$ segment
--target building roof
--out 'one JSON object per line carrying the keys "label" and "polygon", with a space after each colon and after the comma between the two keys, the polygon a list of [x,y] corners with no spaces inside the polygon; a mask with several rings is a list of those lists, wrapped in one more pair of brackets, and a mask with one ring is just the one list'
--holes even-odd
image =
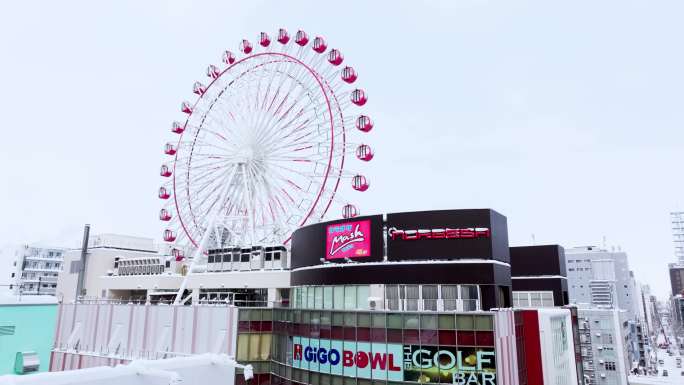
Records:
{"label": "building roof", "polygon": [[21,305],[55,304],[57,304],[57,299],[55,296],[45,295],[23,295],[21,296],[8,293],[0,293],[0,306]]}

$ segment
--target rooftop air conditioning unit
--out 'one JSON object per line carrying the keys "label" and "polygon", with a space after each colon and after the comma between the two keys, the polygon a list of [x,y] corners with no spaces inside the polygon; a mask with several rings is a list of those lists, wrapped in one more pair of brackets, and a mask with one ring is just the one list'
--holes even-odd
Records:
{"label": "rooftop air conditioning unit", "polygon": [[15,365],[14,370],[16,374],[25,374],[38,371],[40,366],[40,361],[37,353],[32,351],[25,352],[17,352],[15,356]]}

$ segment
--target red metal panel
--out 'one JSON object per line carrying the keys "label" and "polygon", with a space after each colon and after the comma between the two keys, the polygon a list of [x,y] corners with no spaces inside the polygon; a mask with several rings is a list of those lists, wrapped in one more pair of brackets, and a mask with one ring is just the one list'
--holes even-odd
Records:
{"label": "red metal panel", "polygon": [[540,339],[538,314],[536,310],[523,310],[522,312],[524,340],[524,350],[527,369],[528,384],[535,384],[544,385]]}

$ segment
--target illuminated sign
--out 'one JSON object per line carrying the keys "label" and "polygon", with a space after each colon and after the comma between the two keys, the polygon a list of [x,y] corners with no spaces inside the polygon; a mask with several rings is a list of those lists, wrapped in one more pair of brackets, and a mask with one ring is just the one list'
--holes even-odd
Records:
{"label": "illuminated sign", "polygon": [[403,355],[404,381],[412,381],[422,383],[451,383],[455,385],[496,385],[496,375],[495,354],[493,348],[444,347],[413,345],[405,345]]}
{"label": "illuminated sign", "polygon": [[452,228],[430,229],[400,230],[394,227],[388,228],[388,235],[391,240],[409,240],[432,239],[463,239],[486,238],[490,238],[490,232],[489,228]]}
{"label": "illuminated sign", "polygon": [[326,259],[356,258],[361,257],[367,257],[371,255],[370,241],[371,225],[371,220],[346,222],[328,225],[326,228]]}
{"label": "illuminated sign", "polygon": [[297,368],[324,373],[371,379],[386,379],[392,381],[404,381],[403,368],[401,363],[402,351],[402,345],[398,344],[373,343],[365,342],[331,340],[301,337],[293,337],[292,358],[292,366]]}

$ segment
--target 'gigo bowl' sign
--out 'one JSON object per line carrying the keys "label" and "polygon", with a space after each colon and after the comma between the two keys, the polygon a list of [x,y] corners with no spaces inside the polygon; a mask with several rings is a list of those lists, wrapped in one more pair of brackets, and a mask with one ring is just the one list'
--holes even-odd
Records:
{"label": "'gigo bowl' sign", "polygon": [[292,366],[297,368],[324,373],[371,379],[387,379],[393,381],[404,381],[402,362],[402,344],[391,344],[333,340],[299,337],[293,337]]}
{"label": "'gigo bowl' sign", "polygon": [[409,381],[423,383],[451,383],[455,385],[497,385],[496,378],[495,355],[493,348],[457,347],[445,347],[376,343],[332,340],[300,337],[292,337],[292,366],[306,370],[345,376],[371,379],[386,379],[392,381]]}

